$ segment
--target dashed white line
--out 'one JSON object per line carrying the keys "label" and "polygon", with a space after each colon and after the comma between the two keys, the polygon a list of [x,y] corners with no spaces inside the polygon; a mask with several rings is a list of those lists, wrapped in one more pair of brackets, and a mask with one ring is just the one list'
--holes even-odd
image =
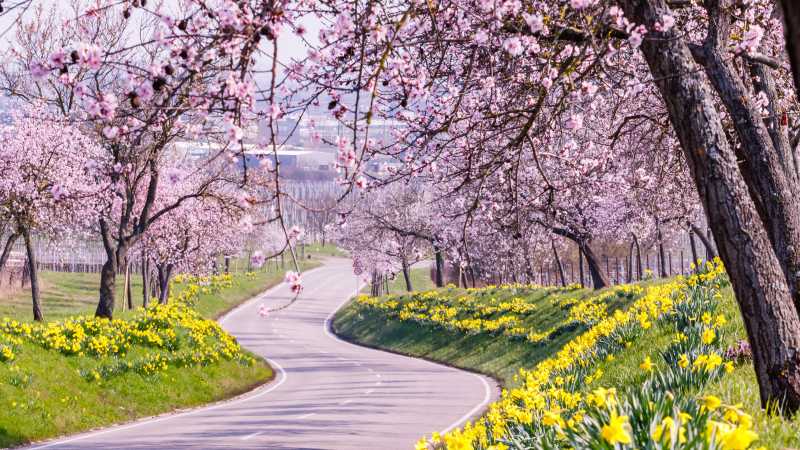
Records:
{"label": "dashed white line", "polygon": [[350,399],[346,399],[348,400],[345,400],[339,403],[342,405],[348,404],[352,402],[354,400]]}
{"label": "dashed white line", "polygon": [[370,389],[366,391],[365,394],[368,395],[369,395],[374,392],[375,389]]}
{"label": "dashed white line", "polygon": [[302,415],[297,417],[297,419],[304,419],[315,415],[317,413],[307,413],[309,414]]}

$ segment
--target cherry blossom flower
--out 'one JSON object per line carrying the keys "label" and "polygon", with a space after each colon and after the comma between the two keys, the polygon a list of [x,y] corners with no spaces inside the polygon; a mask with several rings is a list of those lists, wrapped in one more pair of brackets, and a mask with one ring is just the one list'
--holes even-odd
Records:
{"label": "cherry blossom flower", "polygon": [[290,285],[291,291],[295,294],[299,294],[302,289],[302,285],[301,274],[293,271],[287,271],[285,275],[285,282]]}
{"label": "cherry blossom flower", "polygon": [[747,53],[751,53],[756,51],[762,40],[764,35],[764,29],[757,25],[751,25],[744,35],[741,41],[737,47],[737,51]]}
{"label": "cherry blossom flower", "polygon": [[512,56],[518,56],[522,54],[524,50],[521,40],[517,37],[511,37],[506,39],[503,43],[503,49],[507,52]]}
{"label": "cherry blossom flower", "polygon": [[258,315],[263,318],[267,318],[270,312],[270,311],[268,306],[264,304],[262,304],[258,309]]}
{"label": "cherry blossom flower", "polygon": [[48,76],[50,72],[49,68],[48,68],[42,63],[38,61],[33,61],[30,66],[30,73],[34,80],[38,81],[42,80]]}

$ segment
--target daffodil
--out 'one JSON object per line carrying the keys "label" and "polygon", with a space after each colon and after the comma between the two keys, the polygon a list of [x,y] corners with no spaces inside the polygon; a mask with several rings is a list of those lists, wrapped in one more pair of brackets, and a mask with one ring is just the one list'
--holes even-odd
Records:
{"label": "daffodil", "polygon": [[639,367],[644,370],[648,372],[652,372],[654,365],[651,360],[651,359],[648,355],[640,365]]}
{"label": "daffodil", "polygon": [[601,430],[601,435],[610,445],[623,444],[630,444],[632,440],[628,430],[629,426],[627,416],[619,416],[616,412],[612,412],[609,423],[603,426]]}

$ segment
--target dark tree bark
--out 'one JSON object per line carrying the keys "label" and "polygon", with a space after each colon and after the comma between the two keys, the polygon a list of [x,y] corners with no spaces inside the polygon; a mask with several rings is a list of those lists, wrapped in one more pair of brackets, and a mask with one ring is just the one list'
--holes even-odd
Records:
{"label": "dark tree bark", "polygon": [[627,256],[626,277],[626,283],[631,283],[633,280],[633,270],[634,272],[633,264],[634,244],[632,240],[629,247],[629,251]]}
{"label": "dark tree bark", "polygon": [[[731,19],[728,9],[733,5],[732,0],[713,0],[705,4],[711,19],[707,38],[703,46],[692,46],[692,52],[694,57],[703,64],[708,77],[731,117],[731,121],[741,145],[736,147],[741,160],[740,169],[749,189],[751,196],[783,270],[797,309],[800,311],[800,203],[794,201],[798,193],[793,161],[785,152],[788,145],[779,135],[785,132],[780,125],[770,133],[749,91],[732,66],[730,59],[725,57]],[[761,88],[768,88],[761,80]]]}
{"label": "dark tree bark", "polygon": [[156,264],[157,268],[159,283],[159,304],[167,304],[169,298],[170,290],[170,281],[172,274],[173,268],[173,264]]}
{"label": "dark tree bark", "polygon": [[581,288],[585,288],[585,284],[584,263],[584,257],[582,249],[579,246],[578,252],[579,268],[579,272],[580,284]]}
{"label": "dark tree bark", "polygon": [[693,230],[691,228],[688,233],[692,256],[692,263],[696,266],[698,265],[698,261],[699,261],[694,234]]}
{"label": "dark tree bark", "polygon": [[636,262],[637,276],[637,280],[642,280],[643,272],[642,260],[640,244],[639,243],[638,238],[635,233],[631,233],[632,237],[633,244],[635,245],[636,251]]}
{"label": "dark tree bark", "polygon": [[149,303],[149,274],[149,269],[146,255],[144,256],[142,258],[142,285],[143,303],[143,307],[147,307]]}
{"label": "dark tree bark", "polygon": [[14,244],[19,237],[19,232],[11,233],[6,240],[5,244],[3,248],[2,254],[0,254],[0,271],[4,268],[9,258]]}
{"label": "dark tree bark", "polygon": [[665,249],[664,249],[662,233],[659,225],[657,225],[658,254],[659,260],[659,277],[663,278],[667,278]]}
{"label": "dark tree bark", "polygon": [[106,260],[101,269],[101,276],[99,292],[99,300],[95,315],[98,317],[112,318],[115,304],[115,287],[119,261],[124,258],[126,250],[123,246],[115,246],[112,240],[108,227],[108,223],[102,218],[100,221],[101,234],[103,239],[103,245],[106,252]]}
{"label": "dark tree bark", "polygon": [[412,292],[413,290],[409,267],[407,260],[404,256],[402,259],[402,270],[407,291]]}
{"label": "dark tree bark", "polygon": [[692,223],[691,228],[694,233],[700,240],[703,244],[706,252],[706,259],[710,260],[716,257],[717,255],[716,251],[708,236],[694,224]]}
{"label": "dark tree bark", "polygon": [[[749,337],[763,406],[773,401],[783,404],[785,413],[796,411],[800,404],[800,320],[781,264],[773,249],[769,234],[764,227],[748,188],[737,166],[736,156],[728,141],[707,82],[700,77],[689,48],[676,29],[652,35],[642,43],[641,49],[666,105],[671,122],[680,142],[699,193],[721,257],[729,274]],[[664,0],[624,0],[622,4],[627,17],[638,23],[654,23],[669,9]]]}
{"label": "dark tree bark", "polygon": [[131,276],[131,265],[129,261],[126,261],[125,265],[126,269],[125,274],[125,290],[126,294],[127,306],[129,310],[133,310],[134,306],[132,297]]}
{"label": "dark tree bark", "polygon": [[588,243],[581,243],[583,254],[585,255],[589,273],[592,279],[593,289],[601,289],[606,287],[610,284],[606,275],[603,271],[598,258]]}
{"label": "dark tree bark", "polygon": [[603,272],[600,260],[594,252],[592,251],[588,237],[581,236],[567,229],[556,227],[551,227],[551,231],[557,235],[564,237],[576,243],[579,247],[586,258],[587,265],[594,289],[600,289],[609,286],[607,274]]}
{"label": "dark tree bark", "polygon": [[437,287],[444,287],[444,258],[441,250],[438,246],[434,244],[433,246],[434,250],[436,272],[435,277],[435,283]]}
{"label": "dark tree bark", "polygon": [[40,322],[44,320],[41,305],[41,299],[35,250],[33,247],[30,233],[30,229],[25,226],[20,226],[19,229],[23,237],[26,249],[31,288],[32,306],[33,317],[35,321],[39,321]]}
{"label": "dark tree bark", "polygon": [[553,253],[556,265],[557,270],[559,275],[562,287],[566,287],[566,283],[565,276],[563,266],[554,243],[551,239],[551,246]]}
{"label": "dark tree bark", "polygon": [[786,49],[789,57],[796,93],[796,98],[800,98],[800,4],[793,0],[780,0],[779,3],[782,10],[782,14],[784,22],[784,33],[786,45]]}

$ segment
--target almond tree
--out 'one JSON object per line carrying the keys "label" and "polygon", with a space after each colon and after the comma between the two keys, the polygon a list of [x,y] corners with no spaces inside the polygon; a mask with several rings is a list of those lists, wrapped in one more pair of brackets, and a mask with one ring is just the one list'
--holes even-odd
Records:
{"label": "almond tree", "polygon": [[103,201],[108,189],[98,169],[105,156],[99,146],[61,116],[52,114],[40,108],[25,108],[16,114],[12,125],[0,131],[3,144],[0,148],[0,204],[13,223],[13,235],[21,236],[24,240],[30,277],[34,320],[44,320],[41,306],[36,254],[32,240],[33,234],[53,236],[84,232],[89,225],[97,219],[93,206]]}

